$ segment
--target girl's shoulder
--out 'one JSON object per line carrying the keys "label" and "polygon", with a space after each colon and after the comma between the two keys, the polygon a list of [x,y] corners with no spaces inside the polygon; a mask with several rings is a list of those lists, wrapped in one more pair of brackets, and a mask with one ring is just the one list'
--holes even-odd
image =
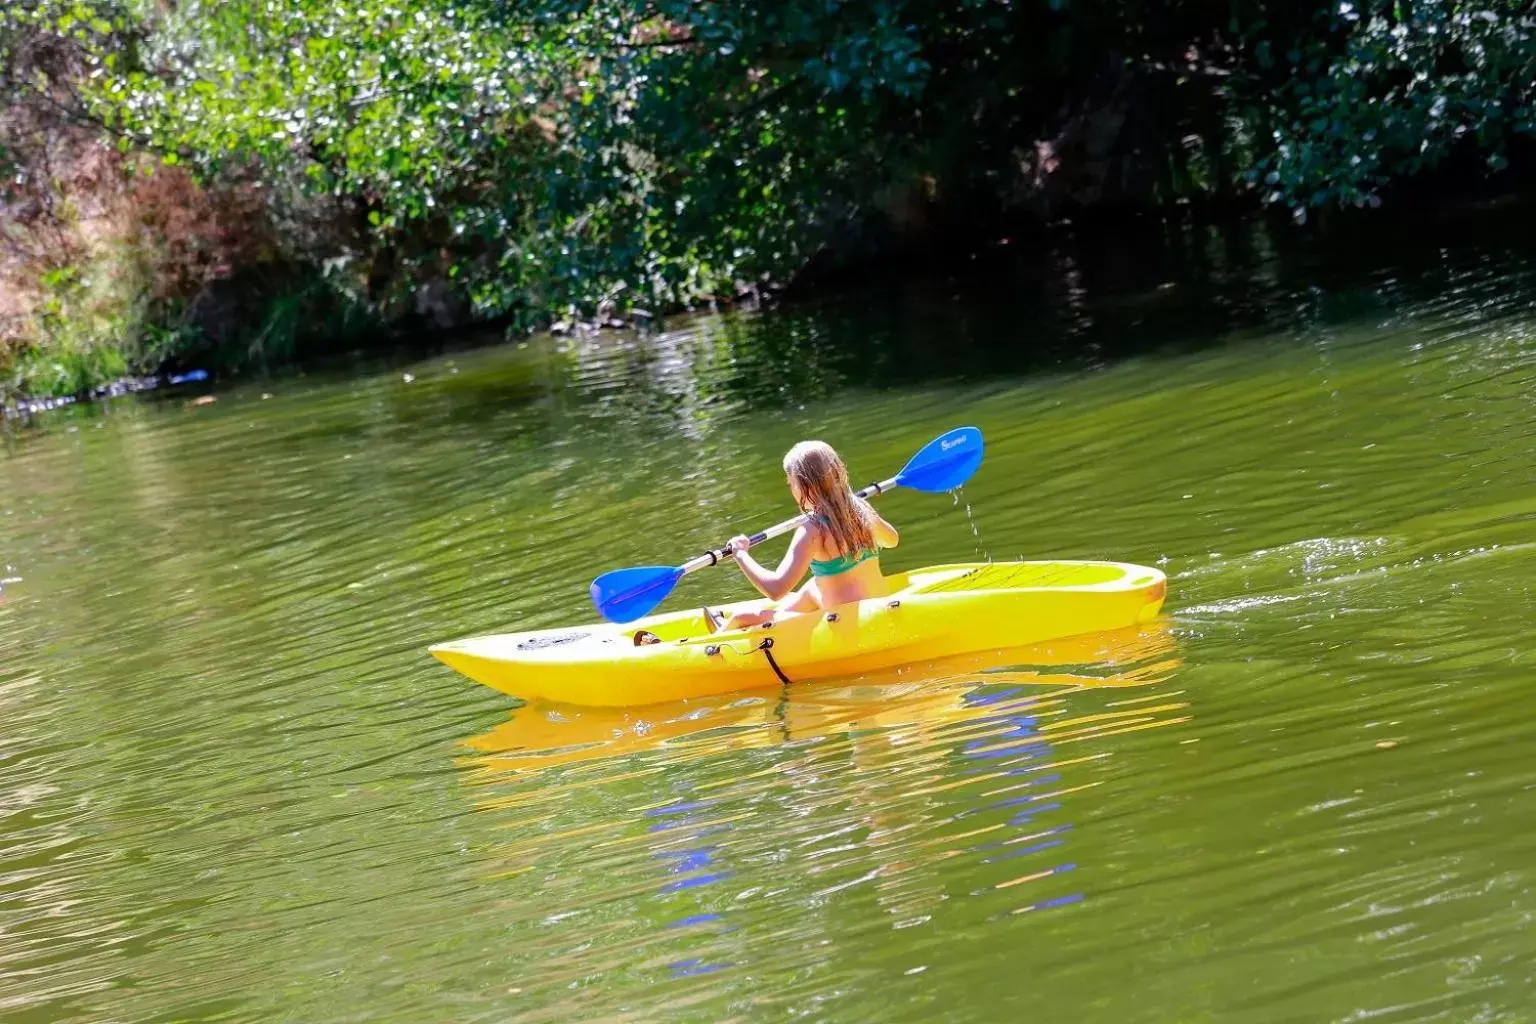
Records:
{"label": "girl's shoulder", "polygon": [[879,513],[867,499],[859,498],[855,499],[858,508],[866,517],[868,521],[873,522],[877,521],[881,518]]}
{"label": "girl's shoulder", "polygon": [[804,528],[813,544],[820,548],[824,548],[833,543],[833,534],[830,520],[822,513],[812,513]]}

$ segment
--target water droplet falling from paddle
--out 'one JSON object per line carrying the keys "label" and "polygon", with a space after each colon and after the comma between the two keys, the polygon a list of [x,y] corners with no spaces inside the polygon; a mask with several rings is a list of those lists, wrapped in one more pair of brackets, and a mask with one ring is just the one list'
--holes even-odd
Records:
{"label": "water droplet falling from paddle", "polygon": [[[978,557],[990,564],[993,560],[989,552],[984,546],[980,536],[979,525],[974,515],[973,509],[970,503],[966,502],[964,508],[975,542],[975,552]],[[956,506],[960,506],[963,490],[963,486],[951,491]]]}

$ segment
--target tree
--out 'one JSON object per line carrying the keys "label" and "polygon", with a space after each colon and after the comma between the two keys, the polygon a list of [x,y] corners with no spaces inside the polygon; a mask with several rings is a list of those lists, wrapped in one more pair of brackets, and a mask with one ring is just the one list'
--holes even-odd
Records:
{"label": "tree", "polygon": [[[234,188],[265,203],[263,258],[290,269],[262,279],[275,305],[294,287],[329,294],[332,308],[365,309],[383,321],[503,319],[524,327],[562,317],[683,306],[789,279],[829,246],[849,252],[931,215],[979,232],[1007,216],[1047,218],[1106,204],[1156,209],[1196,196],[1251,197],[1295,210],[1376,203],[1386,187],[1472,153],[1494,171],[1505,164],[1511,139],[1532,133],[1533,19],[1516,1],[1240,0],[1214,7],[1191,0],[784,0],[768,5],[687,0],[366,0],[344,5],[315,0],[22,0],[0,11],[0,88],[117,147],[141,176],[144,156],[196,177],[210,203]],[[198,305],[186,296],[159,304],[164,320]],[[17,57],[67,51],[67,63]]]}
{"label": "tree", "polygon": [[1300,220],[1308,209],[1379,204],[1381,192],[1393,182],[1413,178],[1439,166],[1459,152],[1478,153],[1492,171],[1504,169],[1511,137],[1536,135],[1536,16],[1527,2],[1484,0],[1476,3],[1397,0],[1346,0],[1315,16],[1315,36],[1283,53],[1261,38],[1254,46],[1255,60],[1264,67],[1284,66],[1289,72],[1266,97],[1266,108],[1249,112],[1251,122],[1270,128],[1272,144],[1265,146],[1244,177],[1263,189],[1266,201],[1288,205]]}

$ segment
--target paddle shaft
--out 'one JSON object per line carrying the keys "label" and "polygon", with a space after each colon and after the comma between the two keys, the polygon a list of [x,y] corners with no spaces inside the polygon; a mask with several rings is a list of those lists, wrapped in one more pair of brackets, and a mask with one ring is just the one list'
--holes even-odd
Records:
{"label": "paddle shaft", "polygon": [[[749,547],[790,532],[811,521],[810,514],[803,514],[748,536]],[[711,549],[678,567],[684,576],[695,571],[713,566],[731,557],[733,553],[728,544],[718,549]],[[893,477],[884,481],[874,482],[854,494],[857,498],[866,500],[898,485],[897,478]]]}
{"label": "paddle shaft", "polygon": [[[619,622],[632,622],[650,613],[666,598],[682,577],[697,570],[718,564],[733,553],[728,545],[705,553],[680,566],[641,566],[607,572],[594,579],[589,589],[594,604],[603,618]],[[864,500],[897,486],[935,494],[956,489],[971,477],[983,457],[984,443],[980,431],[972,426],[953,429],[930,442],[912,457],[895,477],[872,484],[855,494]],[[745,538],[749,547],[808,524],[812,520],[806,513]]]}

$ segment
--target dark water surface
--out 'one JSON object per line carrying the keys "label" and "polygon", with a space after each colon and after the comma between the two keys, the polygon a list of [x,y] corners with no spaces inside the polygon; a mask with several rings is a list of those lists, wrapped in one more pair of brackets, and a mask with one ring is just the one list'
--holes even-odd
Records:
{"label": "dark water surface", "polygon": [[[229,388],[203,407],[165,398],[82,408],[6,435],[0,485],[0,1017],[7,1021],[732,1019],[1174,1021],[1514,1021],[1536,1017],[1536,656],[1536,262],[1496,243],[1395,255],[1349,269],[1296,266],[1255,237],[1189,234],[1160,262],[1107,271],[1116,254],[1043,253],[1054,273],[941,281],[770,314],[698,320],[662,336],[540,339],[346,379],[296,378]],[[431,641],[587,620],[586,583],[599,569],[677,559],[789,512],[777,460],[793,440],[817,435],[839,446],[860,480],[891,473],[926,439],[963,422],[987,431],[989,458],[958,500],[902,493],[881,500],[904,537],[893,567],[992,557],[1108,557],[1164,566],[1172,581],[1166,622],[1006,673],[887,678],[615,713],[518,706],[427,658]],[[685,582],[677,606],[741,594],[740,576],[722,569]]]}

